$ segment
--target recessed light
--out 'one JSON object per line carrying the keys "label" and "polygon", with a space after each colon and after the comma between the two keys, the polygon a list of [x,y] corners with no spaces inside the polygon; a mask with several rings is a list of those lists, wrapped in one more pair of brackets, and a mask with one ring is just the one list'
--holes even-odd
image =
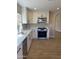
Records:
{"label": "recessed light", "polygon": [[59,10],[59,8],[56,9]]}
{"label": "recessed light", "polygon": [[34,8],[35,11],[37,8]]}

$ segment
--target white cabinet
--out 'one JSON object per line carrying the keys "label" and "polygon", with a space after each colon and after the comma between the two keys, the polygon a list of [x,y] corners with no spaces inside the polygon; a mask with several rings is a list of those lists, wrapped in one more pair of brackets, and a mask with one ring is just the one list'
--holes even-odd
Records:
{"label": "white cabinet", "polygon": [[28,23],[33,23],[34,22],[33,17],[33,11],[32,10],[28,10],[27,8],[27,15]]}
{"label": "white cabinet", "polygon": [[38,11],[38,17],[47,17],[47,12],[43,11]]}
{"label": "white cabinet", "polygon": [[33,39],[37,39],[37,28],[35,29],[33,29],[32,32],[33,33],[32,36]]}
{"label": "white cabinet", "polygon": [[22,30],[22,15],[18,13],[17,14],[17,32],[21,32]]}
{"label": "white cabinet", "polygon": [[37,23],[38,17],[46,17],[47,19],[47,23],[49,23],[49,11],[31,11],[27,10],[29,11],[26,13],[28,13],[28,17],[27,17],[29,21],[29,23],[32,23],[36,24]]}
{"label": "white cabinet", "polygon": [[22,44],[20,44],[17,48],[17,59],[23,59],[23,55],[22,48]]}
{"label": "white cabinet", "polygon": [[31,23],[37,23],[38,15],[39,14],[35,11],[33,11],[33,20],[32,18],[33,22]]}
{"label": "white cabinet", "polygon": [[27,53],[28,53],[31,46],[32,40],[32,33],[31,31],[27,38]]}
{"label": "white cabinet", "polygon": [[22,22],[23,24],[27,24],[27,8],[26,7],[22,7]]}
{"label": "white cabinet", "polygon": [[49,11],[40,11],[38,15],[40,16],[38,17],[46,17],[47,19],[47,23],[49,23]]}

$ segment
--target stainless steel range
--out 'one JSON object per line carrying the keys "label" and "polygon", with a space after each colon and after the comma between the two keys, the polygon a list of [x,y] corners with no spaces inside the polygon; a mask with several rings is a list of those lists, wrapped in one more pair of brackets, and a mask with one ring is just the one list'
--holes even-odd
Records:
{"label": "stainless steel range", "polygon": [[47,28],[38,28],[37,32],[38,36],[38,39],[46,39],[47,37]]}

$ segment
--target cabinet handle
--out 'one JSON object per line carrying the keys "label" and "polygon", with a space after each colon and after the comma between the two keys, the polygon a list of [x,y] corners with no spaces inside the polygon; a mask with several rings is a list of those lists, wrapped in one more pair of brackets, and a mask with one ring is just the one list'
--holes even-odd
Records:
{"label": "cabinet handle", "polygon": [[21,48],[18,48],[20,49],[16,52],[18,53],[19,52]]}

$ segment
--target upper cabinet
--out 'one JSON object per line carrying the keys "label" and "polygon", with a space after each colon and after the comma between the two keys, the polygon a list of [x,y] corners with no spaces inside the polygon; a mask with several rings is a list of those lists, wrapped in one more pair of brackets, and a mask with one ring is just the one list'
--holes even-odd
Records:
{"label": "upper cabinet", "polygon": [[36,11],[28,10],[28,22],[31,23],[37,23],[38,18],[41,17],[39,18],[43,17],[41,18],[48,18],[46,20],[48,24],[49,22],[49,11]]}
{"label": "upper cabinet", "polygon": [[22,15],[22,19],[21,17],[22,21],[22,24],[27,24],[27,8],[22,6],[19,4],[17,4],[17,13],[18,13]]}
{"label": "upper cabinet", "polygon": [[40,17],[43,17],[47,18],[47,23],[49,23],[49,11],[44,11],[40,12]]}
{"label": "upper cabinet", "polygon": [[33,22],[33,23],[37,23],[38,16],[38,12],[37,11],[33,11],[33,20],[32,18]]}
{"label": "upper cabinet", "polygon": [[37,14],[38,12],[38,17],[47,17],[47,12],[43,11],[38,11]]}
{"label": "upper cabinet", "polygon": [[38,20],[38,18],[46,18],[46,20],[47,22],[45,23],[49,23],[49,11],[43,11],[31,10],[18,4],[17,5],[17,13],[20,13],[22,16],[22,24],[33,23],[35,23],[36,24]]}
{"label": "upper cabinet", "polygon": [[22,7],[22,22],[23,24],[27,24],[27,8],[26,7]]}
{"label": "upper cabinet", "polygon": [[17,13],[21,14],[22,16],[22,6],[18,4],[17,5]]}

